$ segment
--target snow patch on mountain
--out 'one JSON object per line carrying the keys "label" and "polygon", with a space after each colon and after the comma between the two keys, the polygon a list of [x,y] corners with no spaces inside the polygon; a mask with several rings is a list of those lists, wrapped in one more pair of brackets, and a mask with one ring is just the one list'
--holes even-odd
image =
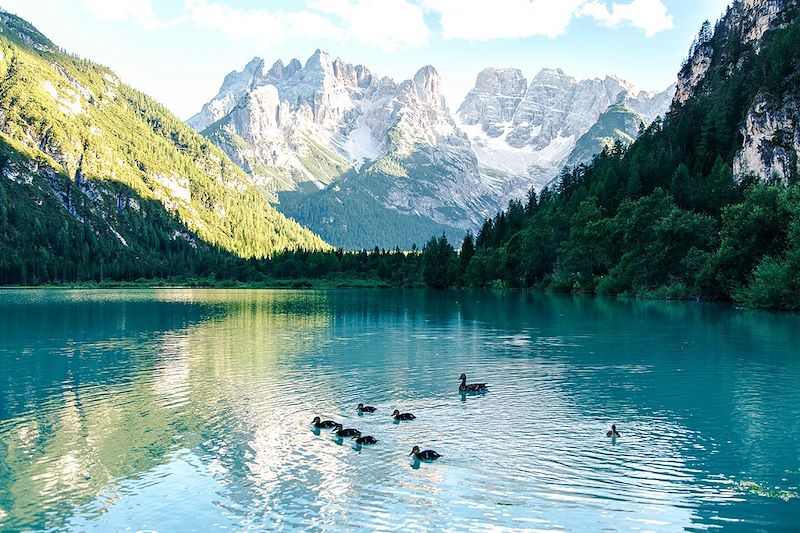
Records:
{"label": "snow patch on mountain", "polygon": [[379,142],[373,137],[372,130],[365,124],[359,124],[347,136],[341,148],[348,154],[348,159],[357,169],[367,161],[373,161],[380,157],[383,153]]}

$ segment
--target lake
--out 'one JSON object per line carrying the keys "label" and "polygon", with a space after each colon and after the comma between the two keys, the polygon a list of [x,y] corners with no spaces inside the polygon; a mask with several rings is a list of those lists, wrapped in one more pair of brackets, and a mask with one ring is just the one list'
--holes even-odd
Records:
{"label": "lake", "polygon": [[[313,291],[155,289],[151,290],[0,290],[0,530],[99,531],[299,530],[588,531],[798,531],[800,516],[800,315],[743,311],[727,305],[609,299],[509,292],[365,290]],[[377,445],[360,447],[309,426],[314,415],[339,420],[379,439]],[[491,384],[487,394],[461,397],[458,378],[463,371],[472,380]],[[444,456],[435,463],[415,463],[408,455],[414,444]],[[417,420],[395,424],[389,415],[395,408],[416,414]],[[378,407],[377,413],[359,416],[354,409],[360,401]],[[622,436],[612,441],[604,434],[615,422]]]}

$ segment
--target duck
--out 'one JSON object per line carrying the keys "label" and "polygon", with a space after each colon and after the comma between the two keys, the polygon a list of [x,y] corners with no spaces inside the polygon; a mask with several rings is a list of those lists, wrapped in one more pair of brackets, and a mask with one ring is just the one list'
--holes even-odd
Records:
{"label": "duck", "polygon": [[359,403],[357,407],[357,411],[360,413],[364,412],[371,413],[375,412],[376,408],[372,406],[366,406],[362,403]]}
{"label": "duck", "polygon": [[465,373],[462,373],[460,377],[461,383],[459,386],[459,392],[483,392],[488,390],[487,383],[479,383],[467,384],[466,381],[467,378]]}
{"label": "duck", "polygon": [[621,437],[620,433],[617,431],[616,426],[615,424],[612,424],[611,428],[606,434],[607,437],[615,438],[617,437]]}
{"label": "duck", "polygon": [[484,383],[467,383],[467,374],[461,374],[458,379],[460,379],[461,383],[458,387],[458,392],[484,392],[488,390],[488,386]]}
{"label": "duck", "polygon": [[427,450],[421,451],[419,446],[414,446],[411,451],[410,456],[414,456],[415,459],[423,461],[432,461],[437,459],[441,457],[439,453],[433,450]]}
{"label": "duck", "polygon": [[359,430],[350,428],[344,429],[342,424],[337,424],[337,428],[335,432],[335,436],[342,438],[347,437],[351,438],[360,436],[361,434]]}
{"label": "duck", "polygon": [[359,436],[355,438],[355,442],[358,444],[368,444],[366,445],[375,444],[379,441],[378,440],[372,436],[367,435],[369,436]]}
{"label": "duck", "polygon": [[392,417],[397,421],[403,421],[412,420],[416,418],[412,413],[400,413],[400,411],[396,409],[392,414]]}
{"label": "duck", "polygon": [[315,416],[311,424],[316,428],[331,429],[335,428],[338,424],[334,421],[330,420],[321,421],[320,416]]}

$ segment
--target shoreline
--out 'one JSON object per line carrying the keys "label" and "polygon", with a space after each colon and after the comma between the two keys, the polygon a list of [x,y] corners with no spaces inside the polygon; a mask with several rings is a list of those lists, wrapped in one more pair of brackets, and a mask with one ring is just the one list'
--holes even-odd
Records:
{"label": "shoreline", "polygon": [[370,288],[375,289],[406,288],[425,288],[423,287],[404,287],[392,285],[383,281],[374,279],[329,280],[319,279],[303,279],[292,280],[274,280],[258,282],[245,282],[223,281],[216,282],[193,280],[171,282],[164,280],[147,280],[128,282],[120,281],[30,285],[0,285],[0,290],[7,290],[60,289],[64,290],[87,289],[144,289],[148,288],[159,289],[302,289]]}
{"label": "shoreline", "polygon": [[271,290],[323,290],[346,289],[370,289],[383,290],[392,289],[415,290],[437,290],[444,292],[455,290],[467,290],[553,294],[576,297],[610,298],[615,300],[677,302],[703,304],[720,304],[745,311],[762,311],[785,314],[799,313],[798,311],[774,308],[749,307],[733,301],[707,300],[695,298],[673,298],[656,295],[598,294],[586,292],[562,292],[533,287],[525,288],[490,286],[492,287],[449,287],[445,289],[433,289],[422,284],[418,284],[410,286],[394,285],[378,279],[343,279],[339,280],[303,278],[292,280],[274,280],[258,282],[246,282],[195,280],[170,283],[165,280],[145,280],[129,282],[112,281],[59,284],[27,285],[0,285],[0,291],[17,290],[125,290],[148,289],[206,289]]}
{"label": "shoreline", "polygon": [[[122,290],[149,289],[195,289],[298,290],[353,289],[379,289],[428,290],[444,292],[453,291],[485,291],[552,294],[577,297],[607,298],[621,300],[722,304],[742,309],[750,309],[735,302],[725,301],[704,300],[695,298],[672,298],[654,295],[598,294],[587,292],[567,292],[555,291],[534,287],[525,288],[492,286],[488,287],[470,287],[456,286],[443,289],[434,289],[421,284],[411,286],[393,285],[381,280],[371,279],[332,280],[303,278],[295,280],[273,280],[262,282],[180,282],[170,283],[163,280],[124,282],[96,282],[34,285],[0,285],[0,291],[11,290]],[[781,311],[776,309],[764,309],[770,311]]]}

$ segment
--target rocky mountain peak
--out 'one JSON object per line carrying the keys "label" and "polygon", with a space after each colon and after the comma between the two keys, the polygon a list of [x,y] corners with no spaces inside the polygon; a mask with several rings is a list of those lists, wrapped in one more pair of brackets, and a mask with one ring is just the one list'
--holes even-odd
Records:
{"label": "rocky mountain peak", "polygon": [[477,76],[474,88],[469,92],[456,113],[465,125],[474,125],[479,124],[484,132],[491,137],[497,137],[504,132],[505,124],[510,122],[516,109],[527,91],[527,80],[519,69],[511,68],[484,68]]}
{"label": "rocky mountain peak", "polygon": [[574,84],[576,79],[565,74],[563,70],[559,68],[551,69],[553,68],[542,68],[533,78],[531,81],[531,86],[542,85],[549,83],[561,84],[565,83]]}
{"label": "rocky mountain peak", "polygon": [[265,77],[264,71],[265,61],[259,57],[254,57],[244,67],[241,71],[233,71],[226,75],[216,97],[211,101],[203,106],[200,112],[187,121],[188,125],[199,132],[203,130],[231,111],[239,100],[252,88],[258,85],[260,80]]}
{"label": "rocky mountain peak", "polygon": [[444,106],[444,102],[441,89],[442,80],[439,74],[433,66],[429,65],[423,67],[417,72],[413,78],[413,82],[418,96],[424,101],[429,104],[439,106]]}
{"label": "rocky mountain peak", "polygon": [[320,69],[324,69],[327,64],[328,66],[331,62],[331,56],[327,53],[318,48],[307,60],[304,68],[308,69],[315,68]]}
{"label": "rocky mountain peak", "polygon": [[284,71],[287,76],[291,75],[300,70],[302,66],[301,62],[297,59],[293,58],[286,66]]}
{"label": "rocky mountain peak", "polygon": [[441,78],[437,70],[431,65],[426,65],[419,69],[413,78],[414,82],[418,85],[423,86],[433,83],[438,84],[441,82]]}
{"label": "rocky mountain peak", "polygon": [[268,72],[269,77],[279,79],[283,77],[285,70],[285,66],[282,60],[278,59],[271,67]]}
{"label": "rocky mountain peak", "polygon": [[514,68],[486,68],[479,73],[476,79],[475,88],[485,93],[491,93],[506,97],[523,97],[527,87],[527,81],[520,69]]}
{"label": "rocky mountain peak", "polygon": [[[265,62],[261,57],[255,56],[244,66],[243,72],[252,75],[259,72],[263,69]],[[231,73],[231,74],[235,74],[235,71]]]}

